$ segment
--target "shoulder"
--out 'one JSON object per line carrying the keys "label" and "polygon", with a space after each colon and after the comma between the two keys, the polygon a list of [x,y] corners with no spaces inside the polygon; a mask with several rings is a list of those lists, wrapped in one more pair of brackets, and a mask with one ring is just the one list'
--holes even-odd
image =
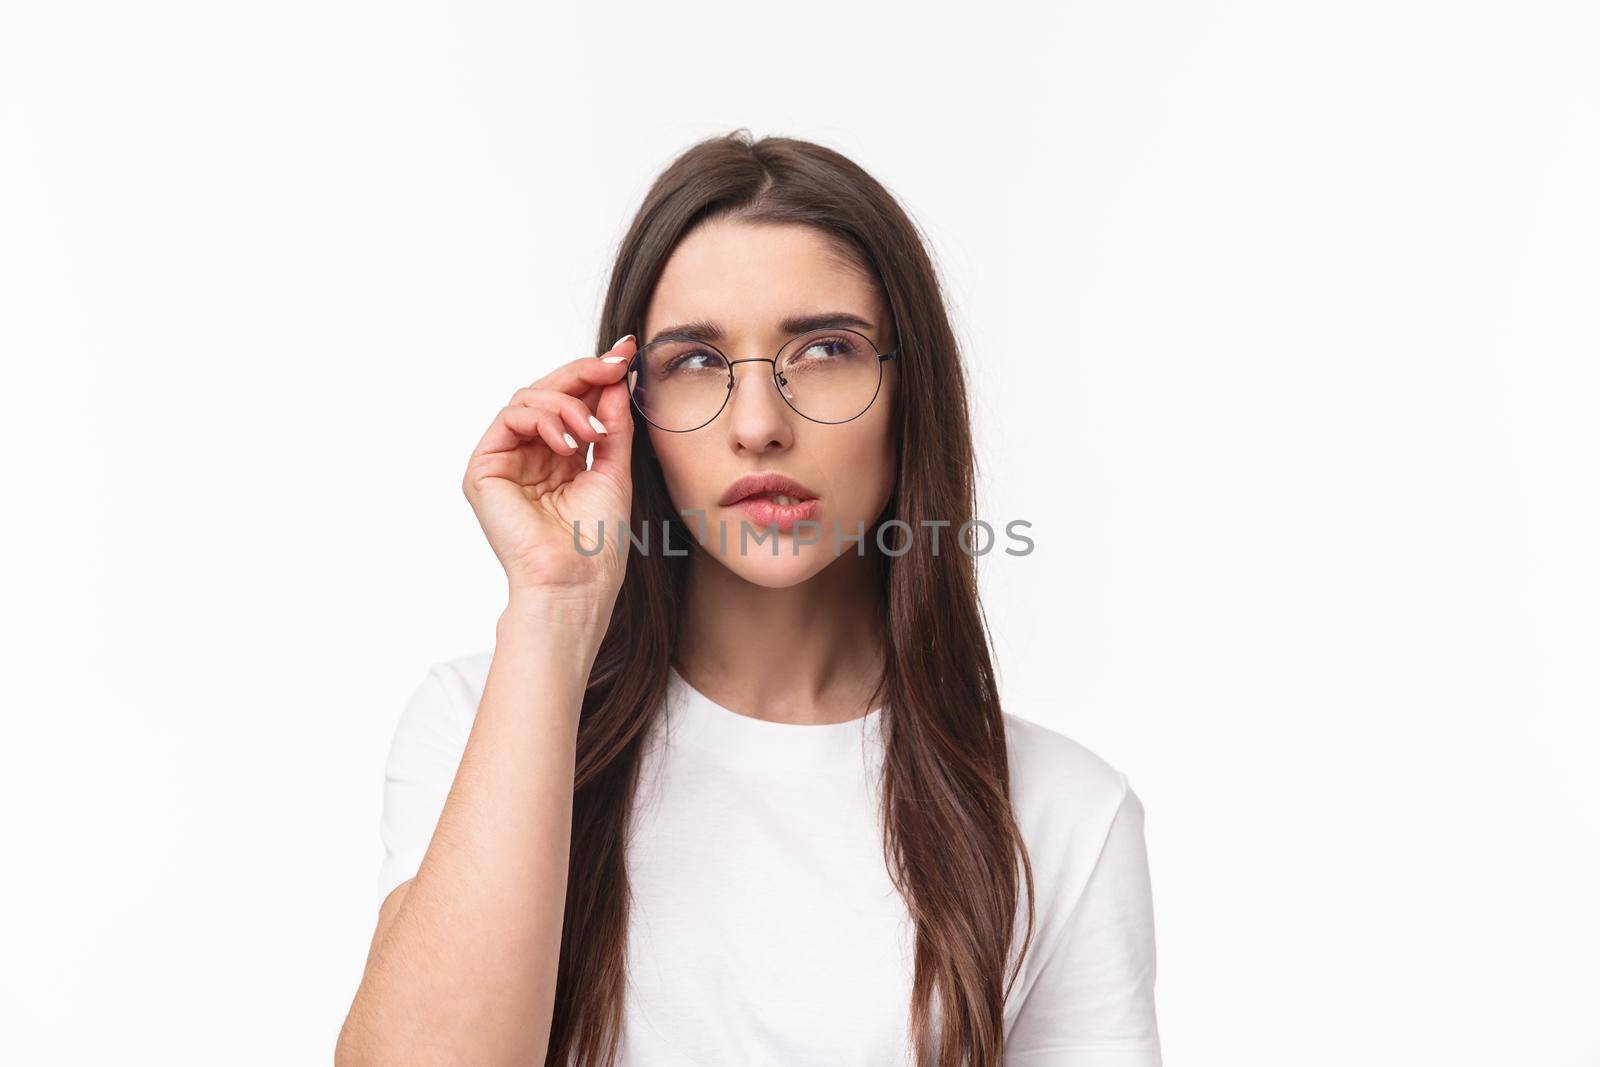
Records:
{"label": "shoulder", "polygon": [[379,906],[399,884],[416,875],[451,787],[471,731],[492,652],[433,661],[413,688],[394,726],[385,765],[380,836],[386,851],[377,882]]}
{"label": "shoulder", "polygon": [[1006,1047],[1029,1062],[1054,1062],[1078,1049],[1094,1063],[1159,1064],[1160,1056],[1152,995],[1155,967],[1152,897],[1143,837],[1143,810],[1124,773],[1096,753],[1059,731],[1006,713],[1013,809],[1026,845],[1036,910],[1017,906],[1014,950],[1026,945],[1024,966],[1006,1001],[1013,1020]]}
{"label": "shoulder", "polygon": [[1030,851],[1060,858],[1064,866],[1077,867],[1097,854],[1119,813],[1139,805],[1125,774],[1095,752],[1057,730],[1010,713],[1005,714],[1013,809]]}
{"label": "shoulder", "polygon": [[1097,753],[1055,729],[1008,712],[1004,714],[1013,786],[1024,799],[1036,804],[1057,803],[1098,808],[1117,805],[1127,788],[1127,776]]}
{"label": "shoulder", "polygon": [[470,713],[474,714],[485,686],[493,654],[491,649],[439,660],[430,665],[428,673],[431,679],[441,686],[454,702],[464,704]]}
{"label": "shoulder", "polygon": [[464,741],[471,728],[486,680],[493,652],[486,651],[437,660],[430,664],[404,706],[395,730],[394,750],[401,751],[419,744],[432,748],[453,746]]}
{"label": "shoulder", "polygon": [[1006,722],[1013,812],[1025,844],[1035,888],[1039,894],[1038,939],[1043,947],[1057,943],[1095,879],[1125,910],[1148,907],[1149,894],[1144,847],[1144,810],[1124,773],[1092,750],[1053,728],[1007,713]]}

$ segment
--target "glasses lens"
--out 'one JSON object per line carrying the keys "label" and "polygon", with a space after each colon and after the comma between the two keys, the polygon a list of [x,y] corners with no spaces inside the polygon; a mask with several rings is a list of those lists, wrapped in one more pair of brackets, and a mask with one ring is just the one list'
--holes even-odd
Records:
{"label": "glasses lens", "polygon": [[786,345],[778,361],[779,385],[792,406],[807,418],[823,422],[844,422],[859,416],[871,405],[880,384],[881,365],[876,349],[865,336],[847,329],[832,329],[801,335]]}
{"label": "glasses lens", "polygon": [[636,354],[629,373],[631,395],[645,417],[656,426],[669,430],[690,430],[705,424],[718,413],[727,395],[730,378],[728,362],[717,351],[695,342],[664,340],[648,344]]}

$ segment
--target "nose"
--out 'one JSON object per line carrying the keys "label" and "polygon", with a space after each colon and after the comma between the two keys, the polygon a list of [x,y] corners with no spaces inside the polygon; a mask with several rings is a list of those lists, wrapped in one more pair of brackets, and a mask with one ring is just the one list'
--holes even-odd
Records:
{"label": "nose", "polygon": [[749,451],[762,452],[774,447],[785,447],[792,442],[794,413],[781,393],[788,387],[774,381],[773,362],[764,360],[735,361],[731,366],[734,376],[733,394],[728,403],[729,433],[739,446]]}

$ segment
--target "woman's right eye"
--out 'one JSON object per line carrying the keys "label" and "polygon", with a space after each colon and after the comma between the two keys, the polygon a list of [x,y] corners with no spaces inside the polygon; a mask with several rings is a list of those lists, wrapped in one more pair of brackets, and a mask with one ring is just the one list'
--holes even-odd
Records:
{"label": "woman's right eye", "polygon": [[687,372],[714,369],[720,369],[723,365],[722,357],[718,353],[703,349],[696,349],[672,355],[662,369],[662,374],[669,374],[679,371]]}

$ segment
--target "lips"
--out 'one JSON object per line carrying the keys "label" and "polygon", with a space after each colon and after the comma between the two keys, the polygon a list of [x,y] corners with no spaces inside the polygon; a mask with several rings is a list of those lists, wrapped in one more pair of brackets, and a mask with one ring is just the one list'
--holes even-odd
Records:
{"label": "lips", "polygon": [[752,497],[787,496],[796,504],[816,499],[816,494],[795,479],[776,471],[745,474],[731,483],[718,499],[719,506],[730,506]]}
{"label": "lips", "polygon": [[798,522],[812,519],[819,505],[815,494],[799,481],[777,472],[759,472],[738,478],[727,488],[718,500],[719,505],[735,507],[759,528],[774,527],[780,532],[791,532]]}

